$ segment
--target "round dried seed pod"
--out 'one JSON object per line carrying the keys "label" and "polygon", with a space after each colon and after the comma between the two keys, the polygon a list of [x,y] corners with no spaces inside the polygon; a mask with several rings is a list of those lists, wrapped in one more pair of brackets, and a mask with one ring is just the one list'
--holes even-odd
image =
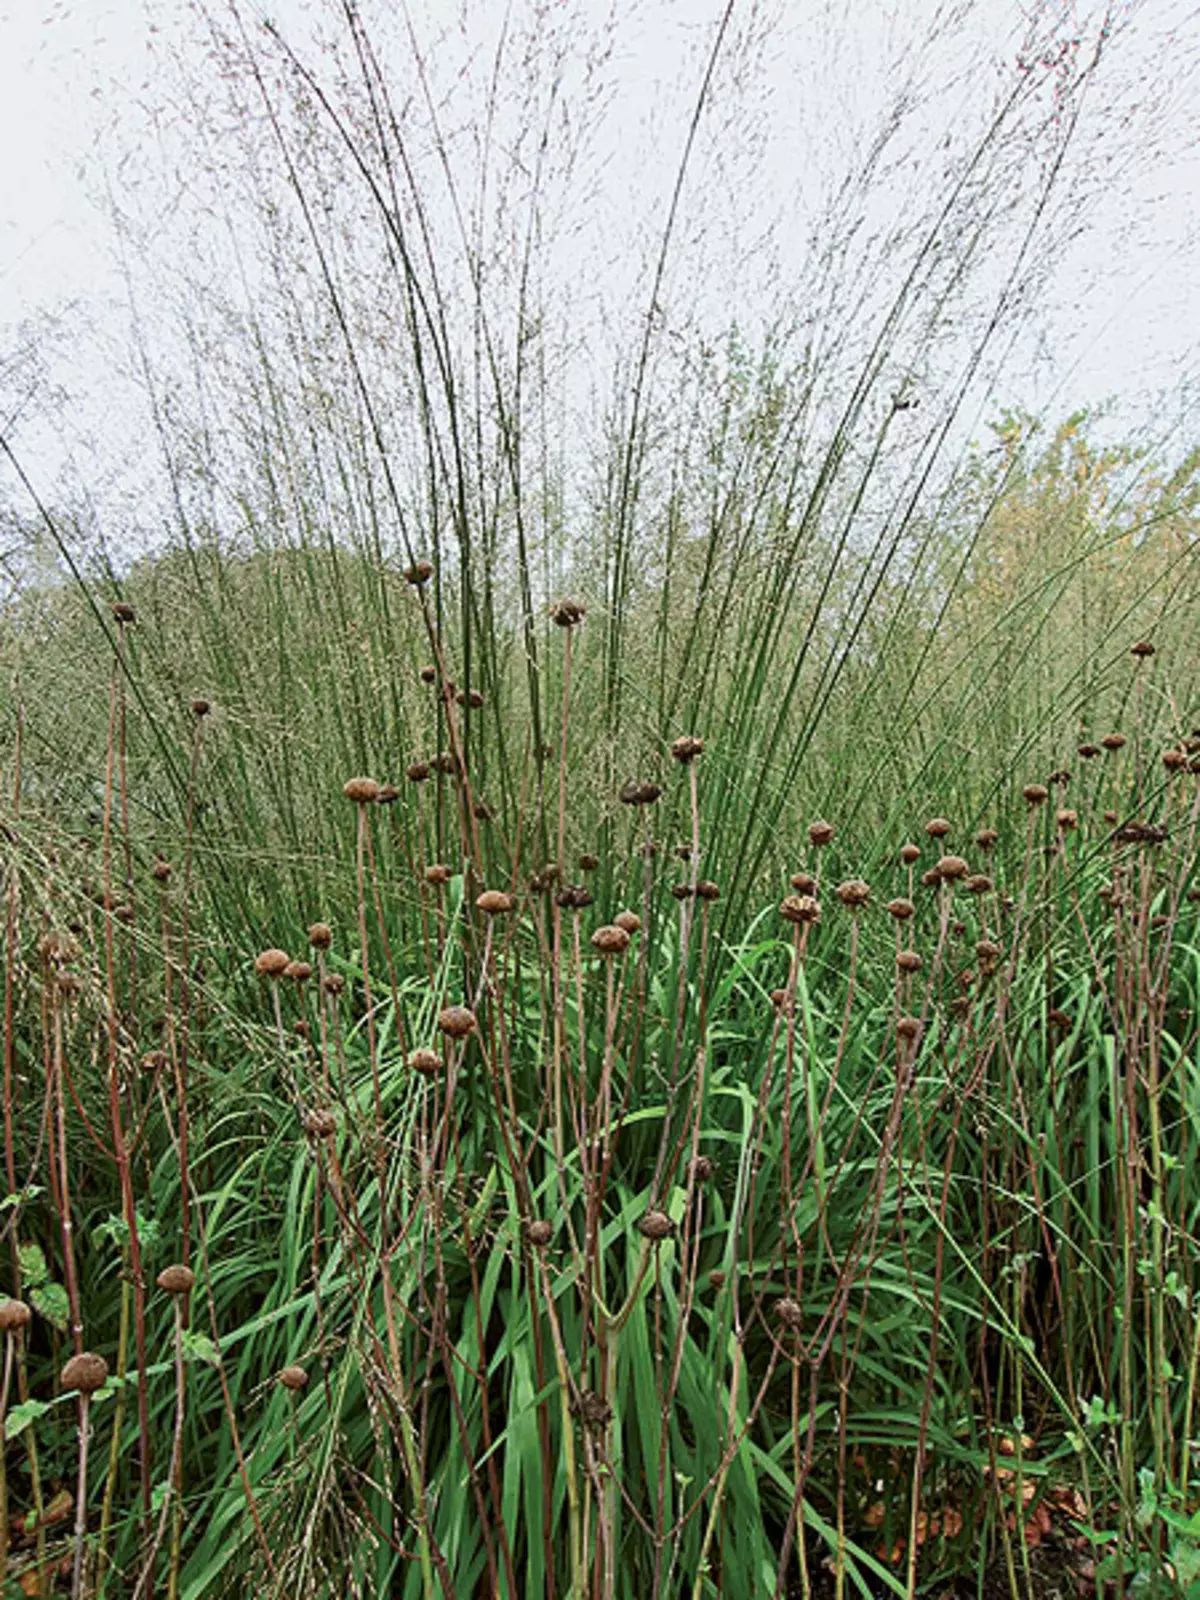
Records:
{"label": "round dried seed pod", "polygon": [[437,674],[435,666],[427,664],[420,668],[419,673],[420,680],[425,683],[431,685],[435,683]]}
{"label": "round dried seed pod", "polygon": [[22,1330],[29,1325],[32,1317],[31,1307],[22,1300],[7,1297],[0,1300],[0,1331],[6,1335],[15,1333]]}
{"label": "round dried seed pod", "polygon": [[639,1232],[647,1239],[658,1242],[670,1237],[674,1230],[674,1224],[666,1213],[656,1208],[651,1208],[645,1212],[636,1225]]}
{"label": "round dried seed pod", "polygon": [[920,857],[920,848],[915,844],[910,842],[904,844],[899,851],[899,858],[904,865],[913,865]]}
{"label": "round dried seed pod", "polygon": [[896,1024],[897,1036],[902,1040],[909,1043],[914,1041],[919,1037],[922,1027],[920,1018],[912,1016],[903,1016],[898,1019]]}
{"label": "round dried seed pod", "polygon": [[336,998],[344,992],[345,986],[345,979],[343,975],[338,973],[331,973],[326,976],[323,982],[323,988],[326,993]]}
{"label": "round dried seed pod", "polygon": [[783,988],[776,988],[771,990],[769,998],[776,1009],[780,1009],[785,1005],[787,998],[787,990]]}
{"label": "round dried seed pod", "polygon": [[476,819],[483,822],[491,821],[495,814],[491,806],[481,799],[476,799],[473,804],[473,814]]}
{"label": "round dried seed pod", "polygon": [[965,881],[965,887],[968,892],[978,896],[991,891],[994,887],[992,879],[988,875],[980,873],[969,874]]}
{"label": "round dried seed pod", "polygon": [[159,1273],[156,1280],[159,1289],[172,1296],[188,1295],[194,1286],[195,1276],[191,1269],[179,1262],[168,1266]]}
{"label": "round dried seed pod", "polygon": [[343,786],[343,793],[348,799],[357,804],[366,804],[375,802],[378,798],[379,792],[379,783],[371,777],[358,776],[346,781]]}
{"label": "round dried seed pod", "polygon": [[429,763],[425,761],[415,761],[408,764],[406,768],[406,778],[413,783],[423,783],[431,777],[431,769]]}
{"label": "round dried seed pod", "polygon": [[130,603],[122,601],[112,603],[111,613],[114,620],[121,625],[134,623],[136,619],[135,609]]}
{"label": "round dried seed pod", "polygon": [[946,855],[938,859],[937,868],[939,877],[944,881],[951,881],[964,878],[968,871],[968,865],[964,858],[954,855]]}
{"label": "round dried seed pod", "polygon": [[254,962],[255,970],[258,975],[273,978],[277,977],[283,974],[290,963],[290,958],[286,952],[277,948],[270,948],[263,951],[256,957]]}
{"label": "round dried seed pod", "polygon": [[982,961],[996,961],[1002,953],[1001,946],[991,939],[980,939],[975,946],[977,956]]}
{"label": "round dried seed pod", "polygon": [[934,866],[927,869],[922,873],[920,881],[923,886],[930,888],[935,888],[939,886],[941,882],[941,878],[937,867]]}
{"label": "round dried seed pod", "polygon": [[437,1025],[442,1032],[452,1039],[462,1039],[474,1032],[477,1026],[477,1020],[474,1013],[469,1008],[459,1005],[453,1005],[443,1009],[438,1015]]}
{"label": "round dried seed pod", "polygon": [[426,1048],[418,1048],[409,1052],[407,1059],[407,1064],[412,1071],[422,1076],[432,1077],[439,1073],[442,1065],[441,1058],[436,1051]]}
{"label": "round dried seed pod", "polygon": [[477,909],[489,917],[506,914],[514,909],[515,901],[512,895],[504,891],[494,889],[483,891],[476,899],[475,904]]}
{"label": "round dried seed pod", "polygon": [[905,897],[897,897],[889,901],[886,908],[890,915],[898,921],[904,921],[909,919],[914,915],[915,907],[912,901]]}
{"label": "round dried seed pod", "polygon": [[610,1404],[594,1390],[581,1391],[578,1402],[574,1408],[580,1419],[586,1426],[597,1429],[605,1429],[611,1420],[612,1412]]}
{"label": "round dried seed pod", "polygon": [[586,614],[586,607],[582,601],[572,597],[565,597],[555,603],[550,613],[552,621],[557,627],[565,629],[573,628],[582,622]]}
{"label": "round dried seed pod", "polygon": [[790,886],[798,895],[815,895],[817,888],[817,879],[807,872],[799,871],[790,876],[789,880]]}
{"label": "round dried seed pod", "polygon": [[1186,769],[1188,764],[1188,757],[1185,751],[1177,749],[1169,749],[1163,753],[1162,760],[1163,766],[1168,772],[1176,773]]}
{"label": "round dried seed pod", "polygon": [[671,894],[677,900],[682,902],[690,898],[692,893],[690,885],[686,884],[676,884],[671,889]]}
{"label": "round dried seed pod", "polygon": [[709,903],[717,901],[720,896],[720,888],[714,881],[706,879],[700,879],[695,886],[696,896],[701,900]]}
{"label": "round dried seed pod", "polygon": [[144,1072],[159,1072],[165,1070],[169,1064],[169,1059],[165,1051],[155,1050],[144,1054],[141,1059],[141,1067]]}
{"label": "round dried seed pod", "polygon": [[312,975],[312,967],[309,962],[302,960],[290,960],[284,970],[283,976],[299,983],[307,981]]}
{"label": "round dried seed pod", "polygon": [[407,582],[414,587],[422,587],[430,581],[433,575],[433,565],[427,560],[418,560],[405,569],[404,575]]}
{"label": "round dried seed pod", "polygon": [[988,827],[983,827],[978,830],[975,837],[976,846],[986,852],[990,852],[998,841],[999,835],[996,829]]}
{"label": "round dried seed pod", "polygon": [[896,958],[896,963],[898,970],[906,974],[912,974],[922,970],[923,962],[919,953],[911,949],[898,951]]}
{"label": "round dried seed pod", "polygon": [[400,790],[394,785],[390,783],[383,783],[379,788],[376,801],[381,805],[391,805],[397,802],[400,796]]}
{"label": "round dried seed pod", "polygon": [[529,1220],[525,1225],[525,1236],[529,1243],[536,1248],[541,1249],[549,1245],[553,1236],[553,1229],[551,1223],[544,1219]]}
{"label": "round dried seed pod", "polygon": [[424,878],[427,884],[433,886],[442,886],[449,882],[452,876],[452,870],[448,865],[441,863],[433,863],[425,869]]}
{"label": "round dried seed pod", "polygon": [[715,1172],[715,1164],[711,1157],[701,1154],[693,1159],[690,1165],[690,1173],[694,1183],[704,1183],[711,1180]]}
{"label": "round dried seed pod", "polygon": [[63,1389],[76,1391],[85,1395],[91,1395],[103,1387],[109,1375],[108,1365],[104,1358],[92,1352],[85,1351],[70,1357],[61,1370],[61,1382]]}
{"label": "round dried seed pod", "polygon": [[203,718],[209,714],[211,710],[211,703],[207,698],[201,697],[195,697],[191,702],[191,709],[193,714],[198,720]]}
{"label": "round dried seed pod", "polygon": [[776,1319],[784,1327],[791,1330],[799,1329],[803,1323],[803,1312],[799,1302],[792,1297],[784,1296],[776,1303],[775,1310]]}
{"label": "round dried seed pod", "polygon": [[630,934],[619,926],[613,924],[603,926],[595,930],[591,937],[591,944],[598,953],[606,957],[612,957],[623,954],[630,944]]}
{"label": "round dried seed pod", "polygon": [[569,885],[561,891],[558,897],[558,904],[567,909],[579,911],[585,909],[593,903],[593,896],[587,888],[581,885]]}
{"label": "round dried seed pod", "polygon": [[1069,832],[1078,827],[1078,815],[1075,810],[1064,808],[1058,810],[1056,814],[1056,824],[1059,832]]}
{"label": "round dried seed pod", "polygon": [[1101,753],[1098,745],[1089,742],[1081,744],[1077,747],[1077,753],[1083,760],[1090,760],[1095,758]]}
{"label": "round dried seed pod", "polygon": [[278,1375],[278,1381],[282,1387],[293,1393],[300,1393],[308,1386],[309,1376],[306,1370],[300,1365],[290,1364],[281,1369]]}
{"label": "round dried seed pod", "polygon": [[634,912],[630,910],[621,910],[613,919],[615,926],[621,929],[631,936],[641,931],[641,918]]}
{"label": "round dried seed pod", "polygon": [[810,895],[789,895],[780,904],[779,913],[784,920],[794,925],[815,924],[820,918],[820,907],[818,901]]}
{"label": "round dried seed pod", "polygon": [[298,1019],[293,1026],[294,1033],[299,1037],[306,1039],[310,1037],[310,1030],[308,1022],[304,1019]]}
{"label": "round dried seed pod", "polygon": [[1123,748],[1127,741],[1125,736],[1119,733],[1111,733],[1104,736],[1100,742],[1104,749],[1110,752],[1116,752]]}
{"label": "round dried seed pod", "polygon": [[160,857],[155,862],[152,868],[152,876],[157,882],[165,884],[171,879],[172,869],[169,862]]}
{"label": "round dried seed pod", "polygon": [[674,759],[682,764],[687,765],[703,753],[704,749],[704,738],[692,735],[684,735],[675,739],[671,746],[671,753]]}
{"label": "round dried seed pod", "polygon": [[332,930],[328,924],[321,922],[315,922],[309,927],[308,936],[310,945],[314,948],[323,950],[330,948],[332,941]]}
{"label": "round dried seed pod", "polygon": [[843,905],[853,910],[857,910],[867,903],[870,897],[870,887],[863,879],[852,879],[839,884],[835,892]]}
{"label": "round dried seed pod", "polygon": [[1071,781],[1071,772],[1063,767],[1049,773],[1045,782],[1051,787],[1066,787]]}
{"label": "round dried seed pod", "polygon": [[1138,659],[1147,659],[1155,655],[1155,647],[1149,640],[1138,640],[1131,648],[1131,654]]}
{"label": "round dried seed pod", "polygon": [[304,1129],[307,1136],[315,1141],[332,1138],[337,1134],[337,1120],[333,1112],[327,1109],[314,1109],[306,1114],[304,1120]]}
{"label": "round dried seed pod", "polygon": [[444,776],[453,777],[458,774],[458,765],[453,755],[449,753],[440,753],[432,758],[430,764],[433,769]]}
{"label": "round dried seed pod", "polygon": [[822,848],[830,843],[834,835],[833,825],[824,819],[818,819],[809,825],[808,836],[811,845],[816,848]]}
{"label": "round dried seed pod", "polygon": [[727,1274],[723,1269],[715,1268],[710,1270],[707,1276],[709,1284],[713,1289],[718,1291],[723,1288],[727,1280]]}
{"label": "round dried seed pod", "polygon": [[925,823],[925,831],[931,838],[940,839],[946,836],[951,830],[951,822],[944,817],[936,816]]}

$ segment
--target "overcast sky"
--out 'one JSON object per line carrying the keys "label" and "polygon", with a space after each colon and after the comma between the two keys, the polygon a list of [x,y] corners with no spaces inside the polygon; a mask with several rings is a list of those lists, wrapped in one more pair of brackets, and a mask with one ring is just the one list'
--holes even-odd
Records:
{"label": "overcast sky", "polygon": [[[102,196],[120,188],[122,162],[162,114],[161,61],[188,33],[186,0],[0,0],[0,357],[11,366],[20,322],[54,323],[66,332],[66,349],[56,349],[49,374],[66,397],[53,422],[63,451],[96,448],[96,418],[105,411],[106,376],[92,352],[72,363],[72,327],[116,325],[123,291]],[[1087,232],[1056,281],[1046,356],[1019,379],[1034,403],[1073,406],[1115,397],[1144,418],[1147,395],[1177,390],[1193,373],[1200,344],[1200,154],[1192,131],[1198,94],[1196,12],[1180,0],[1146,0],[1115,6],[1129,73],[1143,76],[1160,150],[1152,163],[1115,164],[1111,195],[1093,198]],[[802,115],[824,122],[836,144],[836,124],[869,126],[879,86],[904,48],[913,19],[942,11],[932,0],[878,0],[851,8],[818,0],[748,0],[734,15],[773,21],[772,41],[757,59],[762,81],[742,88],[762,111],[762,184],[781,193],[804,176]],[[629,5],[607,73],[611,95],[605,185],[668,184],[680,146],[680,125],[720,8],[710,0],[640,0]],[[415,27],[433,40],[444,23],[465,50],[474,31],[487,41],[504,15],[497,0],[415,5]],[[1015,39],[1031,7],[1016,0],[980,0],[972,26],[992,42]],[[283,0],[270,11],[300,41],[325,7],[317,0]],[[22,436],[31,464],[53,476],[55,448],[44,430]],[[598,0],[576,1],[569,9],[600,24],[613,7]]]}

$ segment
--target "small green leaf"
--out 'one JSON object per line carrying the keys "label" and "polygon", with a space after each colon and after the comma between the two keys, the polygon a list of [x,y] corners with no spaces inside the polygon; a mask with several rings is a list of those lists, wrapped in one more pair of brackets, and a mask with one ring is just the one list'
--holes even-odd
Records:
{"label": "small green leaf", "polygon": [[61,1332],[67,1329],[69,1318],[69,1303],[66,1291],[60,1284],[49,1282],[30,1289],[30,1301],[37,1312]]}
{"label": "small green leaf", "polygon": [[183,1334],[183,1351],[186,1359],[199,1361],[215,1368],[220,1365],[220,1358],[213,1341],[204,1334],[188,1331]]}
{"label": "small green leaf", "polygon": [[44,1254],[38,1244],[29,1243],[19,1246],[19,1256],[22,1279],[27,1287],[33,1288],[44,1282],[48,1276],[48,1268]]}
{"label": "small green leaf", "polygon": [[9,1409],[5,1418],[4,1431],[6,1440],[13,1440],[28,1426],[47,1412],[50,1408],[47,1403],[31,1398]]}
{"label": "small green leaf", "polygon": [[6,1212],[42,1195],[45,1191],[42,1185],[31,1184],[16,1193],[9,1194],[0,1199],[0,1213]]}

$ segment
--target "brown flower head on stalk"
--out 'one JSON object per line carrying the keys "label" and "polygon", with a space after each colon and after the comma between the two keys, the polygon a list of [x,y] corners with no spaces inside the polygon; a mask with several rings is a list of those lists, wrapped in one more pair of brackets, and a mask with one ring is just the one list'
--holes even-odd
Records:
{"label": "brown flower head on stalk", "polygon": [[463,1005],[452,1005],[441,1010],[437,1019],[437,1026],[448,1037],[456,1040],[465,1038],[476,1030],[477,1020],[473,1011]]}
{"label": "brown flower head on stalk", "polygon": [[886,909],[892,917],[898,921],[906,921],[914,915],[915,907],[912,901],[905,897],[897,897],[888,902]]}
{"label": "brown flower head on stalk", "polygon": [[323,982],[323,988],[326,993],[335,998],[343,994],[345,987],[345,977],[339,973],[331,973],[326,976]]}
{"label": "brown flower head on stalk", "polygon": [[1104,749],[1111,753],[1115,753],[1124,747],[1127,741],[1125,735],[1115,732],[1103,736],[1100,742]]}
{"label": "brown flower head on stalk", "polygon": [[1064,768],[1058,768],[1047,775],[1046,784],[1052,787],[1065,787],[1069,785],[1072,776],[1069,770]]}
{"label": "brown flower head on stalk", "polygon": [[692,895],[692,890],[690,885],[685,883],[672,886],[671,891],[672,896],[678,901],[684,901],[690,899]]}
{"label": "brown flower head on stalk", "polygon": [[694,735],[682,735],[673,741],[671,747],[672,757],[681,764],[688,765],[704,752],[704,739]]}
{"label": "brown flower head on stalk", "polygon": [[787,1000],[787,990],[783,988],[775,988],[770,991],[769,997],[774,1008],[778,1010],[784,1006]]}
{"label": "brown flower head on stalk", "polygon": [[641,931],[641,918],[634,912],[630,910],[621,910],[614,918],[614,925],[631,936]]}
{"label": "brown flower head on stalk", "polygon": [[797,1330],[803,1325],[803,1313],[801,1305],[793,1297],[785,1296],[778,1301],[775,1307],[775,1316],[779,1323],[784,1327],[790,1330]]}
{"label": "brown flower head on stalk", "polygon": [[673,1234],[675,1226],[668,1215],[660,1209],[650,1208],[642,1216],[636,1224],[638,1230],[644,1237],[653,1242],[659,1242],[668,1238]]}
{"label": "brown flower head on stalk", "polygon": [[400,789],[391,783],[382,783],[378,789],[377,800],[380,805],[394,805],[400,797]]}
{"label": "brown flower head on stalk", "polygon": [[718,1291],[724,1287],[727,1280],[727,1273],[723,1269],[715,1268],[709,1271],[708,1276],[708,1283],[714,1290]]}
{"label": "brown flower head on stalk", "polygon": [[343,794],[355,804],[364,805],[376,802],[379,796],[379,785],[377,781],[369,777],[360,776],[349,779],[343,786]]}
{"label": "brown flower head on stalk", "polygon": [[435,666],[431,664],[426,664],[419,669],[419,676],[421,681],[427,685],[431,685],[435,683],[437,674]]}
{"label": "brown flower head on stalk", "polygon": [[434,1050],[426,1048],[418,1048],[409,1052],[407,1059],[407,1064],[410,1070],[421,1076],[431,1077],[437,1075],[441,1069],[442,1064],[440,1056]]}
{"label": "brown flower head on stalk", "polygon": [[62,1368],[61,1381],[63,1390],[76,1391],[84,1395],[90,1395],[102,1388],[108,1379],[109,1371],[107,1362],[97,1354],[85,1351],[72,1356]]}
{"label": "brown flower head on stalk", "polygon": [[603,926],[595,930],[591,937],[591,945],[602,957],[613,957],[624,953],[630,944],[630,935],[622,928],[614,924]]}
{"label": "brown flower head on stalk", "polygon": [[1131,648],[1130,653],[1136,658],[1140,660],[1150,659],[1156,653],[1154,644],[1147,640],[1138,640]]}
{"label": "brown flower head on stalk", "polygon": [[315,948],[324,950],[330,948],[332,941],[332,930],[328,924],[321,922],[314,922],[308,930],[308,937],[310,945]]}
{"label": "brown flower head on stalk", "polygon": [[282,975],[298,983],[306,982],[312,975],[312,967],[309,962],[302,960],[290,960],[284,970]]}
{"label": "brown flower head on stalk", "polygon": [[489,918],[509,913],[515,908],[515,897],[504,891],[493,889],[483,891],[476,899],[475,904],[477,909]]}
{"label": "brown flower head on stalk", "polygon": [[976,846],[985,852],[990,852],[995,846],[998,841],[999,835],[996,829],[988,827],[983,827],[977,831],[975,838]]}
{"label": "brown flower head on stalk", "polygon": [[406,569],[404,575],[407,582],[411,585],[418,588],[425,586],[432,579],[434,570],[432,564],[427,560],[418,560]]}
{"label": "brown flower head on stalk", "polygon": [[309,1138],[315,1141],[330,1139],[336,1136],[338,1126],[336,1116],[331,1110],[318,1108],[308,1112],[303,1119],[304,1131]]}
{"label": "brown flower head on stalk", "polygon": [[780,904],[779,913],[784,920],[794,925],[812,925],[820,919],[820,904],[813,896],[801,895],[789,895]]}
{"label": "brown flower head on stalk", "polygon": [[209,714],[211,710],[211,703],[207,698],[201,697],[195,697],[191,702],[191,709],[193,714],[197,720],[201,720]]}
{"label": "brown flower head on stalk", "polygon": [[817,879],[807,872],[800,871],[793,874],[789,880],[791,888],[799,895],[815,895],[817,887]]}
{"label": "brown flower head on stalk", "polygon": [[717,901],[720,896],[720,888],[713,880],[701,879],[696,883],[695,890],[696,896],[702,901],[710,903]]}
{"label": "brown flower head on stalk", "polygon": [[462,689],[458,690],[455,698],[460,707],[469,707],[473,709],[481,709],[484,704],[484,697],[481,691],[473,688],[469,690]]}
{"label": "brown flower head on stalk", "polygon": [[260,976],[270,978],[277,978],[285,972],[291,960],[287,952],[277,948],[268,948],[260,953],[255,959],[254,965],[256,973]]}
{"label": "brown flower head on stalk", "polygon": [[846,881],[838,885],[835,892],[842,904],[848,908],[856,911],[868,902],[871,892],[869,886],[864,880],[855,878]]}
{"label": "brown flower head on stalk", "polygon": [[715,1164],[712,1158],[701,1153],[693,1159],[689,1169],[693,1182],[698,1184],[710,1181],[715,1174]]}
{"label": "brown flower head on stalk", "polygon": [[811,845],[815,848],[823,848],[830,843],[834,835],[833,825],[824,819],[818,819],[809,825],[808,836]]}
{"label": "brown flower head on stalk", "polygon": [[425,869],[424,876],[425,882],[431,886],[442,886],[449,882],[453,875],[451,867],[443,863],[433,863]]}
{"label": "brown flower head on stalk", "polygon": [[923,962],[919,953],[914,950],[908,949],[899,951],[896,957],[896,963],[898,970],[906,974],[912,974],[922,970]]}
{"label": "brown flower head on stalk", "polygon": [[309,1376],[306,1370],[300,1365],[290,1364],[281,1369],[278,1375],[278,1381],[282,1387],[293,1393],[300,1393],[308,1386]]}
{"label": "brown flower head on stalk", "polygon": [[172,1296],[181,1296],[190,1293],[195,1283],[194,1273],[185,1265],[177,1263],[164,1268],[158,1275],[156,1281],[160,1290]]}
{"label": "brown flower head on stalk", "polygon": [[920,848],[914,843],[904,843],[899,852],[899,858],[904,865],[913,865],[920,857]]}
{"label": "brown flower head on stalk", "polygon": [[969,874],[965,881],[965,887],[968,892],[975,895],[981,895],[991,891],[994,887],[992,879],[988,875],[980,873]]}
{"label": "brown flower head on stalk", "polygon": [[1064,833],[1075,830],[1078,826],[1078,815],[1075,810],[1064,808],[1058,810],[1056,814],[1056,824],[1059,831]]}
{"label": "brown flower head on stalk", "polygon": [[596,855],[589,853],[583,853],[578,858],[578,866],[580,871],[585,872],[590,872],[596,870],[599,865],[599,859]]}
{"label": "brown flower head on stalk", "polygon": [[169,883],[172,873],[172,869],[170,863],[160,856],[155,862],[152,868],[152,875],[156,882],[163,884]]}
{"label": "brown flower head on stalk", "polygon": [[585,909],[593,903],[593,897],[591,893],[584,885],[567,885],[557,894],[557,903],[561,908],[576,911]]}
{"label": "brown flower head on stalk", "polygon": [[612,1406],[598,1393],[592,1390],[585,1390],[580,1393],[578,1401],[572,1408],[586,1427],[602,1430],[607,1427],[612,1417]]}
{"label": "brown flower head on stalk", "polygon": [[1165,769],[1172,774],[1178,773],[1186,769],[1188,765],[1188,757],[1185,751],[1177,749],[1169,749],[1163,753],[1162,762]]}
{"label": "brown flower head on stalk", "polygon": [[940,839],[946,836],[951,830],[951,823],[945,817],[934,817],[925,824],[925,831],[931,838]]}
{"label": "brown flower head on stalk", "polygon": [[995,962],[1002,954],[1001,946],[993,940],[987,939],[980,939],[975,946],[976,954],[981,962]]}
{"label": "brown flower head on stalk", "polygon": [[22,1300],[11,1298],[2,1298],[0,1302],[0,1333],[8,1335],[21,1331],[29,1325],[32,1317],[31,1307]]}
{"label": "brown flower head on stalk", "polygon": [[526,1223],[524,1228],[525,1236],[529,1243],[536,1248],[541,1249],[549,1245],[553,1236],[553,1228],[551,1223],[544,1219],[532,1219]]}
{"label": "brown flower head on stalk", "polygon": [[1083,760],[1092,760],[1100,754],[1100,747],[1096,744],[1088,742],[1079,745],[1077,748],[1077,753]]}
{"label": "brown flower head on stalk", "polygon": [[1023,788],[1023,796],[1028,806],[1032,808],[1043,805],[1049,797],[1049,792],[1046,786],[1039,783],[1030,783]]}
{"label": "brown flower head on stalk", "polygon": [[898,1019],[896,1024],[897,1036],[906,1043],[912,1043],[918,1039],[922,1030],[922,1024],[920,1018],[912,1016],[903,1016]]}
{"label": "brown flower head on stalk", "polygon": [[556,602],[550,613],[552,621],[560,628],[569,629],[578,626],[583,620],[586,614],[586,607],[582,601],[568,596]]}
{"label": "brown flower head on stalk", "polygon": [[458,766],[453,755],[447,752],[440,752],[430,759],[432,769],[443,776],[454,777],[458,775]]}
{"label": "brown flower head on stalk", "polygon": [[120,601],[112,603],[111,613],[114,620],[122,626],[136,622],[136,615],[134,607],[129,602]]}
{"label": "brown flower head on stalk", "polygon": [[428,780],[431,775],[431,769],[429,763],[425,761],[414,761],[406,767],[406,778],[411,782],[419,784]]}
{"label": "brown flower head on stalk", "polygon": [[964,858],[956,855],[946,855],[938,859],[937,870],[939,878],[944,881],[960,880],[968,875],[968,865]]}

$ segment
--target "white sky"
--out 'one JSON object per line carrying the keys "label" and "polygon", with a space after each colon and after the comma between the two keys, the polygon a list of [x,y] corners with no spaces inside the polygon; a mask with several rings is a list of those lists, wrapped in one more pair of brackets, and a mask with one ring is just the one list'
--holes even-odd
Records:
{"label": "white sky", "polygon": [[[73,327],[98,324],[119,338],[121,289],[108,222],[96,199],[110,182],[119,188],[122,160],[163,109],[155,50],[174,43],[189,7],[181,0],[0,0],[0,371],[21,347],[15,326],[28,319],[57,322],[67,344],[55,350],[49,374],[65,396],[54,418],[57,443],[44,432],[23,436],[29,464],[51,476],[60,469],[55,451],[73,455],[84,472],[106,404],[106,374],[93,353],[72,362]],[[1184,0],[1144,0],[1115,8],[1130,29],[1129,60],[1156,98],[1155,124],[1162,156],[1096,198],[1091,227],[1057,280],[1045,361],[1023,380],[1030,400],[1062,407],[1117,397],[1144,417],[1147,396],[1190,381],[1200,346],[1200,250],[1200,152],[1191,130],[1198,89],[1196,17]],[[829,4],[827,0],[775,0],[780,53],[766,53],[761,101],[765,189],[795,180],[796,147],[773,135],[786,125],[795,139],[806,107],[835,134],[839,117],[869,123],[880,63],[904,48],[905,28],[918,10],[931,14],[935,0],[880,0],[870,5]],[[688,95],[670,98],[663,86],[696,82],[696,63],[720,8],[708,0],[634,0],[631,23],[620,30],[612,74],[614,101],[606,185],[668,184],[682,131],[675,120]],[[496,0],[473,0],[452,15],[448,0],[426,0],[415,9],[426,36],[445,19],[460,37],[476,28],[486,38],[501,14]],[[980,0],[976,24],[997,40],[1008,38],[1030,8],[1015,0]],[[284,0],[272,11],[302,36],[320,0]],[[610,8],[599,0],[585,0],[574,11],[600,19]],[[762,0],[746,0],[736,16],[766,12]],[[662,157],[661,171],[647,170],[647,150]]]}

